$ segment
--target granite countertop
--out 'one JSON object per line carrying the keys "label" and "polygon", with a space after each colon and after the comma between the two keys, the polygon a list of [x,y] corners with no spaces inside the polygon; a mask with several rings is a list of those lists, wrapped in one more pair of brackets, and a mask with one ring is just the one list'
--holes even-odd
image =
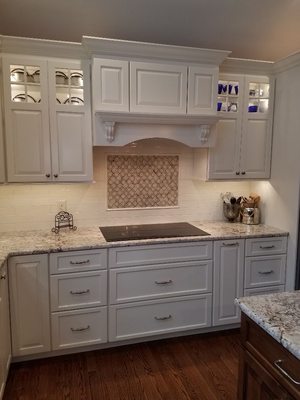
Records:
{"label": "granite countertop", "polygon": [[228,239],[249,238],[269,236],[279,236],[288,235],[288,233],[275,228],[264,225],[247,225],[239,223],[219,222],[190,222],[195,226],[209,233],[211,236],[201,236],[158,239],[136,240],[120,242],[106,242],[97,225],[87,228],[79,228],[75,231],[63,230],[58,234],[53,233],[50,231],[20,231],[16,232],[0,233],[0,266],[3,264],[8,256],[65,251],[91,249],[96,248],[151,244],[184,242],[191,241],[202,241],[222,239]]}
{"label": "granite countertop", "polygon": [[236,300],[236,302],[244,313],[261,327],[295,356],[300,360],[300,291],[295,291],[291,292],[287,292],[241,298]]}

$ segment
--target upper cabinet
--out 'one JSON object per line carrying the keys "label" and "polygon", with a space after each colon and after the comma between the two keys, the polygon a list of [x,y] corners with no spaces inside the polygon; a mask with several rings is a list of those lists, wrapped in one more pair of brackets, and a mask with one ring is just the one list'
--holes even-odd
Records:
{"label": "upper cabinet", "polygon": [[218,67],[212,66],[189,66],[185,64],[130,61],[97,58],[93,60],[92,74],[93,106],[95,112],[119,112],[158,115],[173,115],[216,116],[216,91],[218,75]]}
{"label": "upper cabinet", "polygon": [[188,92],[187,109],[187,113],[191,115],[215,115],[216,109],[216,90],[218,79],[218,74],[219,70],[218,67],[191,66],[189,67],[188,82]]}
{"label": "upper cabinet", "polygon": [[92,73],[92,83],[93,106],[95,110],[102,111],[129,112],[129,61],[104,59],[100,58],[96,58],[93,60]]}
{"label": "upper cabinet", "polygon": [[269,77],[255,76],[229,75],[221,75],[218,84],[218,93],[217,108],[220,118],[216,128],[216,142],[214,147],[210,149],[209,153],[208,174],[208,179],[255,179],[269,178],[270,174],[271,147],[272,131],[272,105],[273,101],[272,86]]}
{"label": "upper cabinet", "polygon": [[5,123],[7,162],[7,174],[9,182],[79,181],[92,180],[92,154],[89,79],[88,65],[80,61],[68,61],[57,59],[30,58],[19,56],[14,57],[6,56],[3,60],[4,96],[5,104]]}
{"label": "upper cabinet", "polygon": [[179,65],[136,62],[130,62],[130,111],[141,113],[166,114],[186,114],[187,79],[187,67]]}

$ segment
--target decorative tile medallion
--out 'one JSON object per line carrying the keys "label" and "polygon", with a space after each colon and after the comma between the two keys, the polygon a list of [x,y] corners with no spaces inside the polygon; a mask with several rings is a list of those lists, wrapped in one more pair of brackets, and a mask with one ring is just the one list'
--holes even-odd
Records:
{"label": "decorative tile medallion", "polygon": [[107,159],[107,185],[108,209],[132,208],[163,207],[178,206],[178,185],[179,163],[179,156],[159,155],[109,155]]}

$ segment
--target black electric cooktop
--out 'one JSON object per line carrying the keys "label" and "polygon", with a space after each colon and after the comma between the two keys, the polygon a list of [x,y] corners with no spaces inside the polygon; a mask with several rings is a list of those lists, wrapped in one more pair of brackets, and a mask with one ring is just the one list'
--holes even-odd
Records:
{"label": "black electric cooktop", "polygon": [[140,225],[133,225],[115,226],[111,226],[99,227],[104,237],[107,242],[116,241],[139,240],[146,239],[165,238],[178,237],[201,236],[206,236],[210,235],[210,234],[190,224],[185,222],[179,223],[152,224]]}

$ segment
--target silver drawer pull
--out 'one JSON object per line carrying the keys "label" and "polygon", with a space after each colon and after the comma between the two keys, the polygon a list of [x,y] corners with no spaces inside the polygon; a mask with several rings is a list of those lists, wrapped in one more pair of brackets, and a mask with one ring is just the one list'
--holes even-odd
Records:
{"label": "silver drawer pull", "polygon": [[168,316],[161,317],[155,316],[154,318],[157,320],[167,320],[173,317],[172,316],[170,313]]}
{"label": "silver drawer pull", "polygon": [[87,327],[76,328],[72,328],[71,326],[70,330],[73,332],[80,332],[85,331],[90,329],[90,325],[85,326]]}
{"label": "silver drawer pull", "polygon": [[277,369],[292,382],[297,385],[300,385],[300,381],[298,381],[292,378],[281,366],[283,364],[283,360],[279,359],[279,360],[274,361],[274,364]]}
{"label": "silver drawer pull", "polygon": [[86,290],[79,291],[75,291],[71,290],[70,293],[70,294],[75,295],[79,295],[86,294],[90,292],[90,289],[86,289]]}
{"label": "silver drawer pull", "polygon": [[169,280],[165,281],[155,281],[155,284],[160,285],[165,285],[169,284],[173,282],[170,278]]}
{"label": "silver drawer pull", "polygon": [[6,274],[5,273],[1,275],[0,278],[1,280],[5,280],[6,278]]}
{"label": "silver drawer pull", "polygon": [[270,274],[274,272],[273,270],[270,270],[266,271],[258,271],[258,273],[262,275],[266,275]]}
{"label": "silver drawer pull", "polygon": [[90,263],[90,261],[88,258],[87,260],[79,261],[70,261],[70,264],[73,265],[82,265]]}
{"label": "silver drawer pull", "polygon": [[264,246],[260,245],[260,249],[271,249],[275,248],[275,245]]}
{"label": "silver drawer pull", "polygon": [[237,242],[231,243],[227,243],[223,242],[222,245],[228,247],[235,246],[239,246],[239,243]]}

